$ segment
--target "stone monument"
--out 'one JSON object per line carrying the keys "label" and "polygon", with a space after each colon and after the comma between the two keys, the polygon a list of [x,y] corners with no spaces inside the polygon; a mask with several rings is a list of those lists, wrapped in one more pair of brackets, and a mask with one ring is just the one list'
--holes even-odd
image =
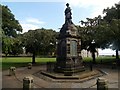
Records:
{"label": "stone monument", "polygon": [[88,67],[84,67],[82,64],[81,51],[81,39],[78,33],[78,29],[77,28],[72,21],[72,15],[71,10],[68,3],[66,4],[67,8],[65,10],[65,22],[62,27],[58,36],[57,41],[58,39],[57,48],[57,52],[56,63],[50,62],[47,63],[47,69],[45,70],[39,70],[41,71],[35,74],[35,75],[42,78],[42,79],[51,81],[62,82],[71,82],[69,81],[75,82],[79,82],[89,80],[99,76],[104,75],[104,73],[100,70],[96,70],[91,68],[91,70],[88,69]]}
{"label": "stone monument", "polygon": [[70,72],[74,73],[75,72],[79,72],[84,70],[84,66],[82,66],[81,50],[81,40],[79,34],[78,36],[78,31],[76,27],[73,23],[72,21],[72,17],[71,8],[70,8],[68,3],[66,4],[67,8],[65,10],[65,22],[62,27],[60,31],[60,33],[57,39],[58,40],[57,49],[57,61],[54,69],[56,73],[57,72],[62,72],[62,73],[66,72],[68,73]]}

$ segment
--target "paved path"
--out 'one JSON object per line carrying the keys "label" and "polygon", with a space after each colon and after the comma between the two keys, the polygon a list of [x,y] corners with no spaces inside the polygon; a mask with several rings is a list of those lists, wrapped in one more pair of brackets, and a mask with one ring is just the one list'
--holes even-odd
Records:
{"label": "paved path", "polygon": [[[45,69],[45,65],[41,65],[39,66],[33,66],[33,68],[31,69],[27,69],[27,67],[23,67],[19,68],[16,69],[16,77],[14,76],[8,76],[9,72],[8,74],[8,70],[3,71],[2,76],[2,87],[5,88],[22,88],[23,84],[22,81],[23,83],[23,78],[26,76],[32,76],[34,79],[34,88],[86,88],[87,88],[91,86],[93,87],[90,88],[96,88],[97,86],[93,84],[97,83],[96,82],[96,79],[94,79],[80,83],[64,82],[65,83],[55,82],[46,81],[40,78],[33,75],[35,73],[39,71],[39,70],[43,70]],[[111,88],[118,88],[118,71],[117,69],[113,69],[100,66],[97,66],[97,68],[99,68],[108,74],[103,76],[102,77],[107,79],[109,83],[108,82],[108,87]],[[85,90],[83,89],[81,89],[83,90]],[[93,85],[95,86],[93,86],[92,85]],[[88,89],[85,89],[86,90]]]}

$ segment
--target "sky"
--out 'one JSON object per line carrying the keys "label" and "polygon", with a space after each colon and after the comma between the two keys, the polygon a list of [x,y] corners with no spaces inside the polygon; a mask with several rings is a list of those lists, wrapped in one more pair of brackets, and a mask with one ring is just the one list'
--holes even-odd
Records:
{"label": "sky", "polygon": [[114,4],[119,2],[119,0],[85,0],[33,0],[3,0],[2,3],[3,5],[7,5],[15,16],[15,18],[19,21],[22,26],[23,30],[23,33],[26,32],[31,29],[35,29],[42,28],[42,27],[48,29],[53,29],[57,31],[59,31],[59,27],[60,29],[64,23],[65,19],[64,21],[65,16],[64,15],[64,11],[66,7],[65,4],[68,3],[69,3],[72,10],[72,20],[74,23],[75,24],[80,25],[79,21],[84,20],[86,20],[86,18],[93,18],[99,15],[103,15],[102,13],[103,9],[107,8],[108,7],[114,6]]}
{"label": "sky", "polygon": [[103,13],[102,12],[105,8],[114,6],[114,4],[119,2],[119,0],[85,0],[4,0],[0,2],[4,5],[7,5],[15,16],[15,17],[19,22],[21,25],[23,29],[23,31],[22,33],[26,32],[31,29],[34,30],[40,28],[52,29],[58,31],[59,31],[59,28],[61,28],[65,21],[65,18],[64,11],[66,7],[66,3],[69,3],[72,10],[72,20],[74,24],[79,25],[80,25],[79,21],[84,20],[86,20],[86,18],[93,18],[99,16],[97,15],[102,15],[103,17]]}

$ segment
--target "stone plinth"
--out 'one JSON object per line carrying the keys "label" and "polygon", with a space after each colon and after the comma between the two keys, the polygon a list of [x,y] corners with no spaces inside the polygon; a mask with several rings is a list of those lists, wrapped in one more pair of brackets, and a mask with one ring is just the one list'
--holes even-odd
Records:
{"label": "stone plinth", "polygon": [[57,60],[55,68],[56,73],[57,72],[69,72],[67,73],[72,72],[70,73],[82,71],[84,70],[84,68],[81,63],[82,63],[81,52],[81,40],[79,34],[78,36],[78,31],[75,25],[70,23],[65,23],[62,27],[60,31],[59,37],[58,38],[57,53]]}

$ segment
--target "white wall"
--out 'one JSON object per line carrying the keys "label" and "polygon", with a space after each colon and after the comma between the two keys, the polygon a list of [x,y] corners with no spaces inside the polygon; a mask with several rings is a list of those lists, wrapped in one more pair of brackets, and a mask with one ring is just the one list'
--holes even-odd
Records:
{"label": "white wall", "polygon": [[106,49],[102,50],[103,49],[98,49],[99,55],[116,55],[116,52],[114,50],[110,49]]}
{"label": "white wall", "polygon": [[[81,56],[84,57],[92,57],[91,54],[91,52],[84,49],[81,51]],[[97,56],[97,53],[95,53],[95,56],[98,57],[99,56],[99,52]],[[97,49],[97,51],[98,51],[98,50]]]}

